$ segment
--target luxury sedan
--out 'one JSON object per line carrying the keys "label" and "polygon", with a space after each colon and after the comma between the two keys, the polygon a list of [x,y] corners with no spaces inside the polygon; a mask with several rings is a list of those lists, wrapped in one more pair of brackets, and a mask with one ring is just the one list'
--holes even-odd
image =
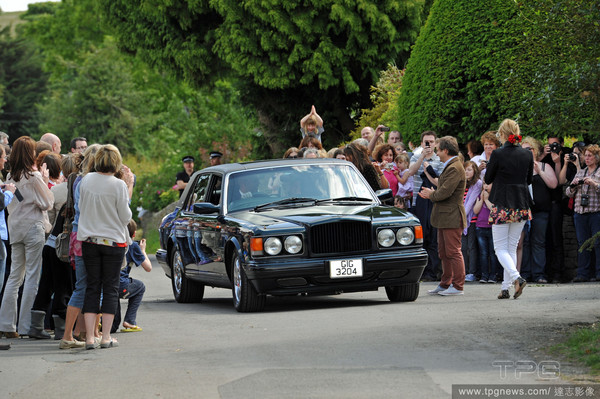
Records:
{"label": "luxury sedan", "polygon": [[373,191],[352,163],[334,159],[288,159],[221,165],[207,168],[193,174],[174,211],[163,219],[159,228],[161,247],[155,256],[171,281],[176,302],[199,302],[203,299],[205,286],[231,288],[235,310],[242,312],[261,311],[268,295],[329,294],[375,290],[384,287],[389,300],[395,302],[415,301],[419,293],[419,280],[427,262],[427,252],[422,248],[423,234],[418,219],[408,212],[382,204],[391,199],[391,190]]}

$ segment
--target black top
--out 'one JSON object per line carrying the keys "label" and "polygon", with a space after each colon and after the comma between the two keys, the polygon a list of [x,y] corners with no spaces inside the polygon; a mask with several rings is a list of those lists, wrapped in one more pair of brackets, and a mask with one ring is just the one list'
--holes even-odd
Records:
{"label": "black top", "polygon": [[[547,212],[551,211],[552,207],[552,190],[547,186],[542,177],[538,174],[533,176],[533,181],[532,185],[533,191],[533,196],[534,202],[531,208],[533,213],[538,212]],[[549,168],[549,165],[542,163],[542,164]]]}
{"label": "black top", "polygon": [[[180,180],[184,182],[184,183],[188,183],[190,179],[190,175],[187,174],[184,169],[184,171],[181,171],[176,174],[176,182]],[[185,189],[181,189],[179,190],[180,196],[181,196],[184,190]]]}
{"label": "black top", "polygon": [[484,180],[488,184],[493,183],[492,189],[490,193],[490,200],[497,208],[512,209],[529,209],[531,205],[531,198],[527,185],[532,184],[533,176],[533,157],[530,151],[524,149],[519,145],[513,145],[506,141],[503,146],[493,151],[486,169]]}

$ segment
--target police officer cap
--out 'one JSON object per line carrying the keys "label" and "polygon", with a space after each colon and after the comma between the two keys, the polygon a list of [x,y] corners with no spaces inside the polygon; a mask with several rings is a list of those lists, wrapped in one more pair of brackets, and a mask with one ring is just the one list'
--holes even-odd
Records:
{"label": "police officer cap", "polygon": [[210,158],[212,159],[213,158],[221,157],[224,155],[220,152],[216,151],[212,151],[210,154]]}
{"label": "police officer cap", "polygon": [[193,156],[186,156],[182,158],[182,162],[194,162],[195,160]]}

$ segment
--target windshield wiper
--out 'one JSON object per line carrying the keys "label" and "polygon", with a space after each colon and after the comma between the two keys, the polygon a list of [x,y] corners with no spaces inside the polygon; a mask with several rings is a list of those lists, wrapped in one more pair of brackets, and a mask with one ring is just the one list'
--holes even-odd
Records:
{"label": "windshield wiper", "polygon": [[369,198],[352,196],[346,196],[348,197],[343,197],[333,198],[318,200],[317,203],[328,202],[346,201],[365,202],[373,202],[373,199]]}
{"label": "windshield wiper", "polygon": [[318,201],[314,198],[302,197],[292,197],[294,198],[289,198],[277,201],[256,206],[253,211],[256,211],[261,210],[266,208],[275,207],[279,206],[306,202],[311,202],[315,203]]}

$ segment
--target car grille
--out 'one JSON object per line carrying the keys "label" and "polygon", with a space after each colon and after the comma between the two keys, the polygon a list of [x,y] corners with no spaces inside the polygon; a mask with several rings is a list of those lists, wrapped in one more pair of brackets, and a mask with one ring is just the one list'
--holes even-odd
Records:
{"label": "car grille", "polygon": [[345,222],[340,222],[318,225],[311,228],[311,249],[313,254],[323,254],[340,253],[359,252],[371,249],[371,224],[367,222],[361,222],[347,221]]}

